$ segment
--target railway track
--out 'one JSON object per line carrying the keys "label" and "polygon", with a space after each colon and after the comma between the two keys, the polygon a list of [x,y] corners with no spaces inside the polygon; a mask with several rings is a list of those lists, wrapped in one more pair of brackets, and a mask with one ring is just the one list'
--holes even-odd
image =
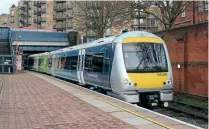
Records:
{"label": "railway track", "polygon": [[170,106],[168,108],[173,110],[189,114],[202,119],[207,120],[208,120],[208,109],[202,108],[195,105],[188,104],[176,101],[172,101],[170,104]]}
{"label": "railway track", "polygon": [[190,123],[203,128],[208,128],[208,109],[202,108],[195,105],[188,104],[176,101],[172,101],[171,103],[170,101],[168,108],[160,107],[152,110],[154,111],[171,117],[184,121],[188,123]]}

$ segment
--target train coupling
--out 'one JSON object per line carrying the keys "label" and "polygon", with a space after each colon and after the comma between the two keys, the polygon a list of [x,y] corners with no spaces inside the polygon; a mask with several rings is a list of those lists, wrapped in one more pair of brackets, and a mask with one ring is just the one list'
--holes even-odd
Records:
{"label": "train coupling", "polygon": [[159,96],[157,95],[148,95],[147,98],[149,106],[154,107],[159,105]]}

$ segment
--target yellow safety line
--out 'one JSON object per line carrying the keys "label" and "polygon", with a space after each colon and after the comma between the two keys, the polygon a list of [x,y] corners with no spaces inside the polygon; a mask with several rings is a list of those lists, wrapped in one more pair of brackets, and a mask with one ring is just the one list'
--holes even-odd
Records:
{"label": "yellow safety line", "polygon": [[[111,105],[115,107],[123,110],[134,115],[149,121],[158,125],[164,127],[168,129],[175,129],[171,127],[161,123],[157,121],[153,120],[149,118],[144,117],[146,116],[140,115],[137,113],[129,110],[120,106],[114,104],[105,100],[101,99],[97,97],[95,97],[91,95],[92,97],[99,100]],[[76,88],[76,90],[80,91],[81,92],[82,92],[87,95],[88,93],[79,89]]]}
{"label": "yellow safety line", "polygon": [[[91,97],[94,98],[103,102],[111,105],[115,107],[123,110],[134,115],[149,121],[158,125],[165,128],[170,129],[175,129],[171,127],[161,123],[157,121],[153,120],[149,118],[144,117],[146,116],[140,115],[138,113],[134,112],[122,107],[107,101],[91,95],[89,96],[93,96]],[[84,91],[77,88],[74,89],[78,91],[79,91],[87,95],[90,95],[88,93]],[[77,86],[74,84],[73,84],[73,85]],[[64,80],[63,82],[65,82]]]}

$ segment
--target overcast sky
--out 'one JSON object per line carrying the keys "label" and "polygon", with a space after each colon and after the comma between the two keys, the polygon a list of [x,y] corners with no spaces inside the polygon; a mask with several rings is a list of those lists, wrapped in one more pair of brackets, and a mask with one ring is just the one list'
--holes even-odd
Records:
{"label": "overcast sky", "polygon": [[0,16],[2,13],[6,13],[9,14],[9,8],[13,5],[11,4],[15,4],[17,7],[18,3],[19,0],[0,0]]}

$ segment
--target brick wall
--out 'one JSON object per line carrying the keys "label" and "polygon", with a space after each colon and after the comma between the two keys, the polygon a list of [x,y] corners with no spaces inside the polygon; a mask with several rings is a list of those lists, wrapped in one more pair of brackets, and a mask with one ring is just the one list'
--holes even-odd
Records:
{"label": "brick wall", "polygon": [[[204,96],[208,96],[208,23],[204,23],[202,24],[194,25],[186,27],[177,28],[172,30],[169,30],[168,33],[166,44],[168,48],[170,58],[171,58],[173,70],[174,80],[174,90],[179,91],[181,91],[192,94]],[[165,32],[160,32],[156,34],[161,36],[165,34]],[[179,65],[180,63],[181,67],[179,70],[177,67],[178,63]],[[176,40],[179,39],[183,39],[179,41]]]}

